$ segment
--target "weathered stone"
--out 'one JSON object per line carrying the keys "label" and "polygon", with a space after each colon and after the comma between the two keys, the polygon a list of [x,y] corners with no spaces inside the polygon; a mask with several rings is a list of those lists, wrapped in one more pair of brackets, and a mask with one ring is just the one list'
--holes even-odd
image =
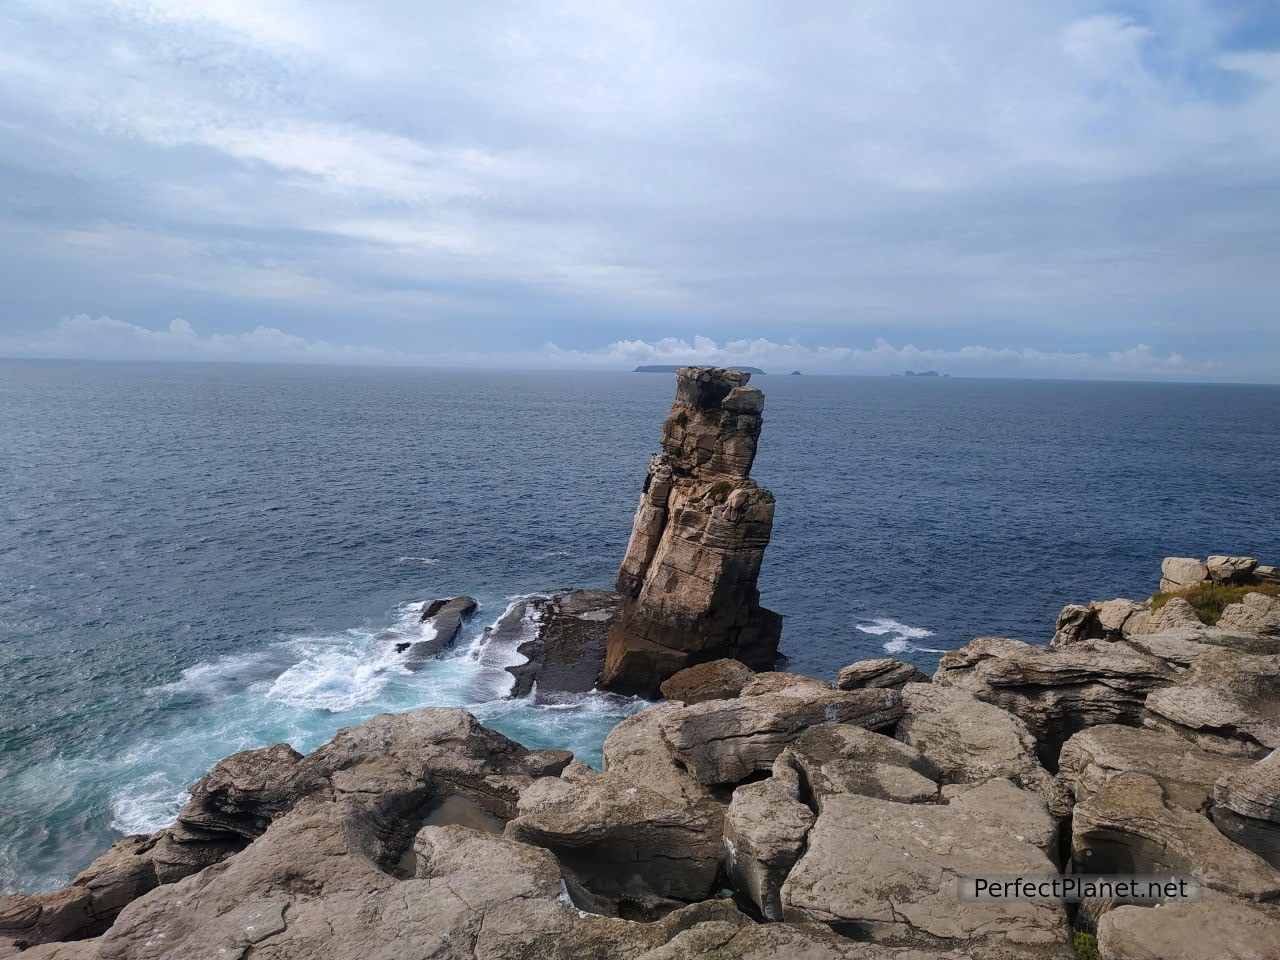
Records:
{"label": "weathered stone", "polygon": [[1209,572],[1207,566],[1199,560],[1192,558],[1167,557],[1163,559],[1161,567],[1162,575],[1160,586],[1161,591],[1175,591],[1190,588],[1209,579]]}
{"label": "weathered stone", "polygon": [[1165,801],[1161,786],[1154,778],[1138,773],[1120,773],[1103,783],[1099,789],[1074,807],[1072,822],[1072,861],[1077,873],[1194,876],[1207,887],[1237,897],[1264,901],[1280,898],[1280,873],[1258,856],[1224,837],[1207,818]]}
{"label": "weathered stone", "polygon": [[1258,564],[1257,558],[1234,556],[1213,555],[1208,557],[1205,565],[1210,579],[1215,583],[1236,584],[1242,584],[1250,582],[1252,575]]}
{"label": "weathered stone", "polygon": [[1086,606],[1074,604],[1064,607],[1058,616],[1055,634],[1049,646],[1056,648],[1064,647],[1084,640],[1095,639],[1118,640],[1124,637],[1141,618],[1149,618],[1149,604],[1121,598],[1108,601],[1095,601]]}
{"label": "weathered stone", "polygon": [[1255,581],[1262,583],[1280,583],[1280,566],[1272,565],[1264,565],[1260,564],[1254,569],[1253,576]]}
{"label": "weathered stone", "polygon": [[607,736],[603,748],[603,765],[606,773],[622,776],[675,800],[691,806],[722,805],[714,799],[708,787],[700,783],[694,775],[678,762],[662,734],[662,719],[683,709],[676,703],[659,703],[619,722]]}
{"label": "weathered stone", "polygon": [[794,673],[779,671],[768,671],[754,675],[741,691],[739,696],[748,697],[785,691],[802,695],[806,689],[820,695],[833,689],[833,685],[826,681]]}
{"label": "weathered stone", "polygon": [[992,791],[986,786],[957,795],[948,805],[902,804],[851,794],[831,797],[808,836],[808,849],[787,877],[782,890],[783,916],[789,921],[819,921],[848,936],[888,945],[938,949],[962,949],[973,956],[1008,958],[1069,957],[1067,918],[1061,904],[1042,901],[968,902],[956,897],[959,878],[979,876],[1055,876],[1056,868],[1043,851],[1008,827],[1010,794],[1022,794],[1029,817],[1040,816],[1046,831],[1053,826],[1040,801],[1006,783]]}
{"label": "weathered stone", "polygon": [[1280,745],[1280,656],[1243,654],[1229,649],[1218,649],[1198,657],[1190,667],[1178,676],[1176,684],[1155,691],[1147,698],[1143,724],[1157,728],[1173,730],[1205,749],[1258,759]]}
{"label": "weathered stone", "polygon": [[1106,913],[1098,923],[1098,947],[1103,960],[1274,960],[1280,956],[1280,910],[1273,906],[1248,902],[1207,891],[1203,899],[1171,902],[1155,907],[1121,906]]}
{"label": "weathered stone", "polygon": [[1115,725],[1100,725],[1076,734],[1065,744],[1060,756],[1058,777],[1079,802],[1088,798],[1114,776],[1128,771],[1143,774],[1158,780],[1167,801],[1191,811],[1204,811],[1212,795],[1215,782],[1226,773],[1250,767],[1249,761],[1203,750],[1170,732]]}
{"label": "weathered stone", "polygon": [[1148,693],[1174,682],[1175,672],[1163,662],[1109,642],[1086,640],[1055,649],[1004,638],[980,638],[942,657],[934,683],[963,687],[978,697],[1010,711],[1024,720],[1038,742],[1039,757],[1049,768],[1055,768],[1060,747],[1076,731],[1104,723],[1139,723]]}
{"label": "weathered stone", "polygon": [[914,747],[852,724],[820,724],[805,731],[780,757],[778,763],[788,762],[800,772],[806,794],[820,811],[829,796],[850,793],[906,803],[931,802],[938,799],[937,768]]}
{"label": "weathered stone", "polygon": [[1246,594],[1242,601],[1226,606],[1217,624],[1220,629],[1262,634],[1271,637],[1280,637],[1280,597],[1255,592]]}
{"label": "weathered stone", "polygon": [[595,895],[644,906],[656,900],[699,900],[711,895],[723,855],[721,817],[709,815],[625,777],[604,773],[573,782],[550,777],[536,782],[521,794],[517,816],[506,827],[506,837],[550,849],[574,878]]}
{"label": "weathered stone", "polygon": [[724,832],[725,862],[733,886],[752,900],[767,920],[782,920],[780,893],[783,881],[803,852],[805,838],[815,821],[814,812],[799,799],[799,785],[794,775],[787,778],[785,766],[774,776],[766,780],[741,786],[736,789],[725,817]]}
{"label": "weathered stone", "polygon": [[477,608],[477,601],[470,596],[437,599],[424,606],[419,622],[429,623],[433,631],[431,636],[411,643],[405,651],[405,666],[411,670],[418,670],[427,662],[452,646],[460,632],[465,621]]}
{"label": "weathered stone", "polygon": [[855,662],[841,669],[836,684],[837,688],[845,690],[857,689],[865,687],[898,688],[909,682],[927,682],[929,678],[914,666],[894,658],[879,658]]}
{"label": "weathered stone", "polygon": [[751,669],[737,660],[719,659],[683,669],[661,683],[660,691],[666,699],[689,705],[716,699],[731,699],[738,696],[755,675]]}
{"label": "weathered stone", "polygon": [[1212,817],[1219,830],[1236,842],[1258,854],[1274,867],[1280,868],[1280,753],[1273,752],[1264,759],[1254,764],[1237,766],[1218,780],[1213,790],[1214,803]]}
{"label": "weathered stone", "polygon": [[677,397],[663,427],[662,452],[652,460],[635,517],[631,538],[616,582],[625,600],[610,633],[602,686],[615,691],[654,696],[662,681],[695,662],[733,657],[755,670],[770,669],[776,657],[782,618],[760,606],[756,580],[773,525],[773,496],[748,478],[762,424],[763,395],[746,385],[749,373],[709,368],[682,368],[677,373]]}
{"label": "weathered stone", "polygon": [[511,632],[533,633],[516,646],[516,651],[527,659],[524,663],[506,668],[515,677],[511,697],[526,697],[535,691],[538,701],[554,701],[557,695],[582,693],[595,688],[603,665],[609,629],[616,616],[622,598],[616,593],[594,590],[562,590],[546,595],[530,598],[516,620],[505,628]]}
{"label": "weathered stone", "polygon": [[1071,800],[1037,760],[1035,740],[1021,720],[1004,709],[978,699],[966,690],[934,684],[907,684],[902,691],[905,714],[897,729],[897,738],[920,750],[947,782],[977,784],[993,779],[1006,778],[1040,797],[1057,816],[1069,813]]}
{"label": "weathered stone", "polygon": [[825,722],[845,722],[880,730],[893,725],[902,715],[901,696],[894,690],[864,690],[846,691],[794,686],[776,692],[701,703],[664,713],[659,723],[662,736],[679,761],[703,784],[737,784],[757,773],[768,771],[782,750],[810,726]]}

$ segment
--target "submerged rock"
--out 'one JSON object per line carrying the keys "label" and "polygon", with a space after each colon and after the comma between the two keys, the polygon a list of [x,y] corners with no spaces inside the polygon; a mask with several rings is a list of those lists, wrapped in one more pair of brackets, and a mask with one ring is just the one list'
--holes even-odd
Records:
{"label": "submerged rock", "polygon": [[536,689],[539,700],[558,694],[584,693],[595,687],[603,664],[609,628],[616,616],[621,597],[616,593],[594,590],[564,590],[530,599],[521,611],[516,629],[523,629],[523,623],[532,621],[535,626],[532,636],[519,643],[515,650],[526,658],[526,662],[505,668],[516,678],[510,696],[525,697]]}
{"label": "submerged rock", "polygon": [[471,597],[461,596],[450,598],[443,598],[432,601],[425,606],[420,617],[420,622],[430,624],[434,632],[430,638],[410,643],[405,652],[405,665],[412,670],[420,669],[425,663],[453,645],[459,634],[465,621],[478,607],[477,601]]}
{"label": "submerged rock", "polygon": [[774,666],[782,618],[760,606],[756,580],[772,529],[774,496],[748,478],[762,424],[763,393],[747,385],[750,374],[724,369],[688,367],[678,370],[676,399],[663,427],[662,450],[650,463],[626,554],[617,575],[617,588],[625,600],[610,632],[602,685],[617,692],[655,696],[661,683],[682,669],[702,661],[731,657],[758,671]]}

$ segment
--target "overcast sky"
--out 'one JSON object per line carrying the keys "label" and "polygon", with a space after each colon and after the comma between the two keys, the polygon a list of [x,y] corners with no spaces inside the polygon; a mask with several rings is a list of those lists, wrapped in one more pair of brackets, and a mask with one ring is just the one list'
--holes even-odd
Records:
{"label": "overcast sky", "polygon": [[956,374],[1280,381],[1280,5],[1273,0],[866,2],[388,2],[7,0],[0,15],[0,355],[619,367],[645,362],[741,362],[811,371],[878,373],[933,366]]}

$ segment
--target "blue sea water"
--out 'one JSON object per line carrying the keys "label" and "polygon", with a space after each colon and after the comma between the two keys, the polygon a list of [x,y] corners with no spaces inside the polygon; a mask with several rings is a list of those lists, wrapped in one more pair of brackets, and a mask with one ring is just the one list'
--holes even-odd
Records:
{"label": "blue sea water", "polygon": [[[186,787],[224,754],[285,739],[305,751],[377,712],[434,704],[465,705],[490,725],[531,746],[569,747],[595,763],[607,729],[642,703],[595,693],[553,708],[505,699],[504,652],[482,651],[478,636],[517,596],[561,586],[609,587],[624,548],[638,491],[674,388],[666,375],[0,361],[0,892],[58,887],[124,832],[150,831],[172,819]],[[766,422],[754,476],[778,496],[774,535],[760,580],[764,603],[785,615],[783,647],[795,670],[830,678],[843,663],[889,651],[932,670],[939,651],[988,633],[1045,641],[1064,602],[1151,592],[1161,556],[1233,552],[1280,559],[1276,471],[1280,437],[1280,387],[765,376]],[[454,652],[415,675],[394,656],[394,641],[414,636],[417,604],[457,592],[477,596],[482,606]]]}

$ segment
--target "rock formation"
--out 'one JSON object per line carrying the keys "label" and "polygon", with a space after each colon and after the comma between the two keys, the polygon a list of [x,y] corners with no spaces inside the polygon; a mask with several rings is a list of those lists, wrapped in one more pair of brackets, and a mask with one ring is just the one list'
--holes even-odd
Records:
{"label": "rock formation", "polygon": [[453,645],[459,634],[465,621],[478,607],[477,601],[471,597],[462,596],[437,599],[424,606],[419,622],[430,625],[433,631],[431,636],[407,645],[405,652],[405,664],[411,670],[420,669],[425,663]]}
{"label": "rock formation", "polygon": [[769,669],[776,658],[782,618],[760,606],[756,582],[773,523],[773,496],[748,478],[762,425],[763,393],[747,385],[751,374],[723,369],[690,367],[678,370],[676,399],[663,425],[662,450],[651,462],[616,585],[624,601],[609,634],[602,686],[619,692],[654,696],[663,680],[696,663],[723,658],[737,659],[753,669]]}

